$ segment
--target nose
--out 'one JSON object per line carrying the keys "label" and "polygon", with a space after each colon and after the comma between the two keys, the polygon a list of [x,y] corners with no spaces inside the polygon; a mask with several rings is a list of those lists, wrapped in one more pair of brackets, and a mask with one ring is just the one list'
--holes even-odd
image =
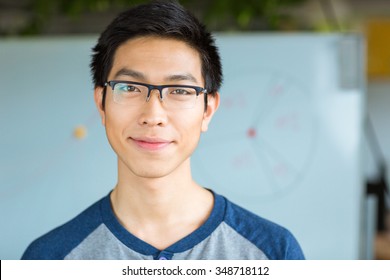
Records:
{"label": "nose", "polygon": [[143,126],[157,126],[164,127],[168,122],[168,118],[167,113],[164,107],[163,108],[163,103],[161,99],[159,90],[155,89],[151,90],[150,94],[141,109],[141,113],[139,119],[139,124]]}
{"label": "nose", "polygon": [[150,89],[147,97],[146,100],[148,102],[152,96],[153,93],[155,93],[160,100],[161,102],[162,100],[162,94],[161,90],[160,90],[156,88],[152,88],[154,89]]}

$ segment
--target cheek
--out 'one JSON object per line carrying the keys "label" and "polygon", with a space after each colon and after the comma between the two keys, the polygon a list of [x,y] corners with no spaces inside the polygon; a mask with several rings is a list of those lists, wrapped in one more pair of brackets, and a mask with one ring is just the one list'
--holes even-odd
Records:
{"label": "cheek", "polygon": [[[129,125],[131,118],[131,117],[128,112],[120,110],[107,110],[105,116],[105,126],[107,134],[110,138],[117,137],[121,137],[123,134],[125,130]],[[111,139],[109,140],[113,140],[115,139]]]}
{"label": "cheek", "polygon": [[182,128],[182,130],[183,134],[188,136],[189,137],[190,137],[189,141],[197,141],[200,136],[200,135],[203,130],[203,119],[200,113],[199,115],[194,115],[190,118],[181,118],[179,123],[178,121],[177,126]]}

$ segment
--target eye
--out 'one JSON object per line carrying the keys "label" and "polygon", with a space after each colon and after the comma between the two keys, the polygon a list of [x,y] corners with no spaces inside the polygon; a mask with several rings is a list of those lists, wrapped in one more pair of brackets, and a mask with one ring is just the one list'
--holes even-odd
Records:
{"label": "eye", "polygon": [[140,92],[140,89],[133,85],[129,84],[121,84],[119,87],[119,88],[121,91],[130,92]]}
{"label": "eye", "polygon": [[194,93],[190,90],[192,89],[178,88],[173,89],[171,92],[170,90],[170,94],[179,95],[190,95]]}

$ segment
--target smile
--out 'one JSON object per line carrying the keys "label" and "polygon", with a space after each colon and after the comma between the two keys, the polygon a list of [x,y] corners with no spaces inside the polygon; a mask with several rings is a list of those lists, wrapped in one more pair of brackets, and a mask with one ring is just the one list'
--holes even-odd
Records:
{"label": "smile", "polygon": [[164,140],[166,139],[154,138],[130,138],[139,148],[150,151],[158,151],[163,149],[172,143],[172,141]]}

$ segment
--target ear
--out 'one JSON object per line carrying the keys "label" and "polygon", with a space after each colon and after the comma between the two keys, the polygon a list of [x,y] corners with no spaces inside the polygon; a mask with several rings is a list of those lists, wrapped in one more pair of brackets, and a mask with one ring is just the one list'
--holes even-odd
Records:
{"label": "ear", "polygon": [[214,114],[217,110],[219,106],[220,102],[220,97],[218,91],[214,96],[210,94],[210,95],[207,96],[208,100],[206,109],[203,115],[203,117],[201,129],[202,132],[206,132],[208,129],[209,124]]}
{"label": "ear", "polygon": [[96,87],[94,91],[94,97],[95,103],[97,107],[99,113],[101,117],[103,126],[105,126],[105,111],[103,107],[103,92],[104,88],[102,87]]}

